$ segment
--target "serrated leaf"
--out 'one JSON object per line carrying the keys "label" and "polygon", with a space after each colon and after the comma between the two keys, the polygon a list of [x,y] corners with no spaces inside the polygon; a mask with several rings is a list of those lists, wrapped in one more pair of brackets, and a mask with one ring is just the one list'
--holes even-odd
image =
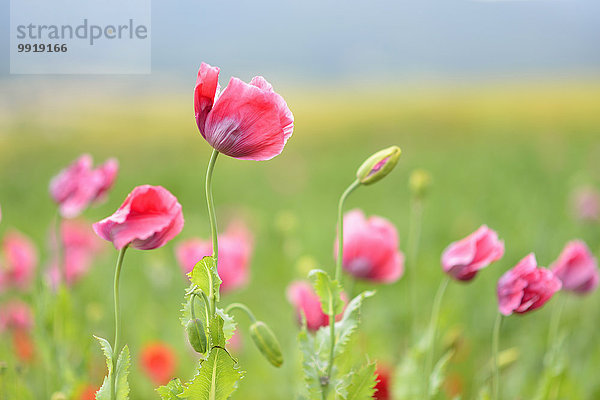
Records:
{"label": "serrated leaf", "polygon": [[[185,328],[188,322],[193,318],[191,310],[191,295],[189,300],[188,299],[182,303],[182,307],[180,311],[180,321],[181,325]],[[203,300],[199,297],[195,295],[194,306],[194,313],[195,317],[200,319],[204,322],[208,321],[207,320],[206,315],[206,308]]]}
{"label": "serrated leaf", "polygon": [[342,288],[338,282],[331,279],[327,273],[322,270],[316,269],[309,272],[309,279],[313,280],[315,291],[319,298],[321,303],[322,311],[327,315],[337,315],[343,312],[344,304],[342,298],[341,299]]}
{"label": "serrated leaf", "polygon": [[432,372],[429,378],[429,393],[430,397],[435,397],[438,393],[445,379],[446,368],[450,360],[454,353],[453,348],[444,354],[438,361],[434,367]]}
{"label": "serrated leaf", "polygon": [[229,341],[234,334],[236,329],[236,323],[233,317],[226,313],[221,309],[217,308],[216,311],[217,315],[221,317],[223,321],[223,334],[226,341]]}
{"label": "serrated leaf", "polygon": [[112,357],[113,352],[110,343],[105,339],[100,337],[94,336],[99,342],[102,350],[106,359],[107,369],[107,373],[99,390],[97,391],[95,396],[96,400],[111,400],[112,384],[111,380],[112,376]]}
{"label": "serrated leaf", "polygon": [[115,372],[116,400],[127,400],[129,397],[129,386],[127,380],[128,371],[130,364],[130,358],[128,346],[126,344],[117,359],[116,371],[113,371],[113,352],[110,343],[105,339],[94,336],[99,341],[106,360],[108,372],[101,387],[96,394],[96,400],[111,400],[112,386],[112,377]]}
{"label": "serrated leaf", "polygon": [[240,371],[235,360],[231,357],[227,351],[219,347],[212,348],[208,358],[202,362],[200,367],[197,373],[189,384],[179,396],[180,399],[199,400],[227,400],[237,387],[237,382],[242,378],[244,373]]}
{"label": "serrated leaf", "polygon": [[375,392],[376,378],[376,363],[370,363],[365,365],[358,371],[350,374],[350,383],[347,391],[348,393],[344,400],[367,400],[372,399]]}
{"label": "serrated leaf", "polygon": [[[363,300],[374,295],[375,292],[371,291],[365,291],[357,296],[348,303],[341,320],[335,323],[335,333],[336,337],[334,353],[336,357],[343,353],[351,337],[359,325],[360,321],[360,312]],[[316,340],[316,347],[324,350],[329,351],[330,341],[330,330],[328,326],[326,327],[322,327],[317,331]]]}
{"label": "serrated leaf", "polygon": [[161,400],[179,400],[178,395],[183,394],[184,388],[179,378],[172,379],[167,385],[158,387],[156,390],[159,394],[161,396]]}
{"label": "serrated leaf", "polygon": [[210,319],[210,323],[208,329],[211,346],[211,348],[217,346],[221,347],[225,347],[226,343],[224,332],[224,320],[220,315],[216,314]]}
{"label": "serrated leaf", "polygon": [[126,400],[129,398],[129,394],[130,390],[127,378],[129,373],[130,361],[130,354],[129,349],[127,345],[125,345],[122,350],[117,360],[115,381],[116,387],[116,400]]}
{"label": "serrated leaf", "polygon": [[303,357],[302,367],[306,384],[306,388],[310,399],[317,399],[321,397],[322,388],[320,378],[325,374],[327,365],[326,358],[320,356],[321,352],[315,350],[315,342],[314,337],[308,334],[305,322],[302,328],[298,335],[299,346]]}
{"label": "serrated leaf", "polygon": [[192,285],[196,285],[208,296],[213,292],[218,302],[220,298],[219,289],[222,282],[218,274],[215,259],[211,256],[205,256],[195,265],[193,269],[188,275]]}

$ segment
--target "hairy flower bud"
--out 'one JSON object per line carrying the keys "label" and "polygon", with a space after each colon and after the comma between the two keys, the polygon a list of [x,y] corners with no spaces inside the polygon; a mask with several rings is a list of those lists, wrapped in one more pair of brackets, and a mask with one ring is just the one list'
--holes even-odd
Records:
{"label": "hairy flower bud", "polygon": [[283,357],[280,345],[276,337],[269,327],[263,321],[257,321],[250,326],[250,335],[254,343],[265,358],[275,367],[280,367],[283,362]]}
{"label": "hairy flower bud", "polygon": [[360,183],[364,185],[368,185],[377,182],[391,172],[397,163],[401,153],[401,149],[397,146],[392,146],[377,152],[368,158],[359,168],[357,172],[357,177]]}
{"label": "hairy flower bud", "polygon": [[415,197],[419,198],[423,198],[428,192],[431,185],[432,180],[431,175],[427,171],[420,169],[415,169],[411,174],[409,180],[409,186],[411,191]]}
{"label": "hairy flower bud", "polygon": [[206,353],[207,349],[207,339],[203,323],[202,323],[201,319],[197,318],[189,321],[186,326],[186,331],[188,338],[190,344],[195,351],[202,354]]}

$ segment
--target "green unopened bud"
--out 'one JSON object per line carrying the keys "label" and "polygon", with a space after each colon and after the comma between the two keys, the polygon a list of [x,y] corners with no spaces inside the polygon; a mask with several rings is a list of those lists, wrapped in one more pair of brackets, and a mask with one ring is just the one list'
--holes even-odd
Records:
{"label": "green unopened bud", "polygon": [[204,326],[200,318],[196,318],[189,321],[186,326],[186,331],[188,338],[190,344],[195,351],[202,354],[206,353],[207,349],[207,339]]}
{"label": "green unopened bud", "polygon": [[428,192],[431,185],[432,180],[431,175],[427,171],[420,169],[415,169],[411,174],[409,180],[409,187],[415,197],[419,198],[423,198]]}
{"label": "green unopened bud", "polygon": [[269,327],[263,321],[257,321],[250,326],[250,335],[253,341],[263,355],[270,363],[276,367],[280,367],[283,362],[283,357],[280,345],[276,337]]}
{"label": "green unopened bud", "polygon": [[376,182],[383,178],[393,170],[397,163],[401,153],[401,149],[397,146],[392,146],[377,152],[368,158],[359,168],[357,172],[357,177],[360,183],[364,185],[368,185]]}

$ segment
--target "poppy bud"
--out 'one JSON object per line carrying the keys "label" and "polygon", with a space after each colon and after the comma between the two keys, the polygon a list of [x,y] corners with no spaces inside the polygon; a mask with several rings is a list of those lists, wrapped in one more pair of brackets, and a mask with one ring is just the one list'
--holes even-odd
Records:
{"label": "poppy bud", "polygon": [[415,169],[411,174],[409,180],[409,185],[410,189],[414,196],[418,198],[422,198],[426,195],[430,188],[432,179],[430,174],[426,171],[421,169]]}
{"label": "poppy bud", "polygon": [[283,362],[283,357],[280,345],[276,337],[269,327],[263,321],[257,321],[250,326],[250,335],[255,344],[263,355],[270,363],[276,367],[280,367]]}
{"label": "poppy bud", "polygon": [[368,158],[359,168],[357,172],[357,177],[361,184],[368,185],[376,182],[390,173],[397,163],[401,153],[401,149],[397,146],[392,146],[377,152]]}
{"label": "poppy bud", "polygon": [[186,326],[186,330],[189,342],[193,349],[197,352],[202,354],[206,353],[207,349],[207,339],[203,323],[202,323],[201,319],[197,318],[189,321]]}

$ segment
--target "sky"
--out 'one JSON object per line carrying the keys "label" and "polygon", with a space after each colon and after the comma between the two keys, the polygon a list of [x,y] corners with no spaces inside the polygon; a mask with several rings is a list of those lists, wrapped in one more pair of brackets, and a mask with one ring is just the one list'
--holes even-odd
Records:
{"label": "sky", "polygon": [[[473,78],[523,78],[548,75],[597,75],[600,70],[600,0],[431,0],[357,1],[307,0],[301,1],[267,0],[243,1],[153,0],[152,5],[152,75],[174,78],[194,75],[201,61],[220,66],[224,73],[244,77],[261,74],[299,82],[337,80],[353,81]],[[0,79],[9,80],[9,0],[0,0],[2,5],[0,12],[0,49],[3,55],[0,67]]]}

